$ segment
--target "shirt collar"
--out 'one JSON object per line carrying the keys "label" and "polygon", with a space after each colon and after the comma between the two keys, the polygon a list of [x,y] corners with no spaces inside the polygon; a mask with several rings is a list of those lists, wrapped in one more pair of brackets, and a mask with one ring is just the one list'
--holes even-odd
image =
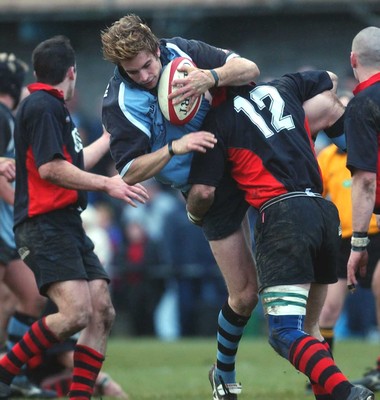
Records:
{"label": "shirt collar", "polygon": [[360,83],[354,88],[353,93],[355,95],[362,91],[363,90],[376,83],[376,82],[380,82],[380,73],[377,73],[373,75],[368,79]]}
{"label": "shirt collar", "polygon": [[30,93],[37,92],[35,91],[43,90],[51,94],[59,99],[64,99],[64,94],[62,90],[59,90],[50,85],[38,82],[30,84],[27,87]]}

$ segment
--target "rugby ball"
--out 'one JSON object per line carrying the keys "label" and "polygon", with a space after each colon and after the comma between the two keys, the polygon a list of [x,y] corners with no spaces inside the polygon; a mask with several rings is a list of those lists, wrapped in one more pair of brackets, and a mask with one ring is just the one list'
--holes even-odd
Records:
{"label": "rugby ball", "polygon": [[195,65],[190,59],[183,57],[178,57],[173,60],[164,68],[159,81],[158,90],[158,102],[162,113],[166,119],[175,125],[183,125],[189,123],[199,110],[203,96],[199,96],[192,106],[189,108],[189,97],[180,103],[173,106],[173,101],[168,99],[168,95],[176,91],[178,87],[172,85],[172,80],[186,78],[187,74],[186,72],[177,71],[178,69],[186,65],[195,67]]}

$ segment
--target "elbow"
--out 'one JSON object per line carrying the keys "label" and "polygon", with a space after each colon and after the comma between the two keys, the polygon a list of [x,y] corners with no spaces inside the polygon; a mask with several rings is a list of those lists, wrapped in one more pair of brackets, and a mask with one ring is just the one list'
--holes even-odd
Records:
{"label": "elbow", "polygon": [[38,168],[38,172],[41,178],[42,179],[48,181],[54,181],[54,175],[52,170],[49,165],[50,164],[44,164]]}
{"label": "elbow", "polygon": [[333,85],[332,91],[335,92],[337,91],[338,83],[338,76],[334,73],[330,71],[327,71],[327,72],[329,75]]}
{"label": "elbow", "polygon": [[260,70],[258,66],[254,61],[250,60],[248,60],[247,68],[247,72],[249,77],[249,82],[247,83],[257,82],[258,79],[260,75]]}
{"label": "elbow", "polygon": [[259,67],[254,63],[253,62],[254,66],[254,68],[253,66],[254,76],[253,81],[257,81],[257,80],[259,77],[261,72],[260,71]]}

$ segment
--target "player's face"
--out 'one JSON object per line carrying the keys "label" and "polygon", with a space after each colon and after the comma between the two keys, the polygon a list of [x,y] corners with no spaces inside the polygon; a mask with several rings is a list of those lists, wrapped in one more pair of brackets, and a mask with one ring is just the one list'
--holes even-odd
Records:
{"label": "player's face", "polygon": [[159,57],[159,49],[156,54],[145,52],[141,52],[135,57],[131,60],[128,60],[121,62],[121,66],[127,74],[133,81],[149,90],[155,88],[158,83],[162,67]]}

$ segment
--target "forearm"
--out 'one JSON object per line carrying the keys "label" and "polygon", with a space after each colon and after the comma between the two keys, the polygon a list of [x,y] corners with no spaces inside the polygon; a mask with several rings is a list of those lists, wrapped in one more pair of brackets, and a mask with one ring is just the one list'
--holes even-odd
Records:
{"label": "forearm", "polygon": [[168,146],[166,145],[161,148],[155,152],[146,154],[138,157],[134,160],[127,172],[123,177],[123,179],[127,184],[131,185],[142,182],[153,177],[162,170],[169,161],[170,161],[171,157],[168,150]]}
{"label": "forearm", "polygon": [[[321,93],[304,102],[303,107],[309,123],[310,130],[313,136],[319,133],[320,131],[330,127],[343,116],[345,109],[344,105],[340,101],[336,94],[330,90]],[[343,135],[343,127],[341,132]]]}
{"label": "forearm", "polygon": [[55,159],[43,165],[39,169],[39,173],[41,178],[59,186],[69,189],[77,190],[96,191],[106,191],[106,185],[107,177],[87,172],[80,169],[66,161],[61,159]]}
{"label": "forearm", "polygon": [[374,173],[359,170],[354,173],[352,181],[352,208],[353,212],[352,221],[353,231],[358,232],[367,232],[369,227],[370,220],[373,212],[375,201],[376,179],[376,174]]}
{"label": "forearm", "polygon": [[0,177],[0,199],[1,199],[6,203],[13,206],[14,204],[14,190],[13,186],[9,183],[5,177],[1,176]]}
{"label": "forearm", "polygon": [[251,83],[257,81],[260,74],[259,68],[254,62],[249,60],[245,58],[236,57],[231,59],[225,64],[222,67],[214,69],[217,74],[219,79],[218,86],[238,86]]}
{"label": "forearm", "polygon": [[101,137],[83,149],[84,163],[85,170],[89,170],[95,166],[99,162],[102,157],[106,155],[109,150],[109,141],[110,141],[108,132],[104,132]]}

